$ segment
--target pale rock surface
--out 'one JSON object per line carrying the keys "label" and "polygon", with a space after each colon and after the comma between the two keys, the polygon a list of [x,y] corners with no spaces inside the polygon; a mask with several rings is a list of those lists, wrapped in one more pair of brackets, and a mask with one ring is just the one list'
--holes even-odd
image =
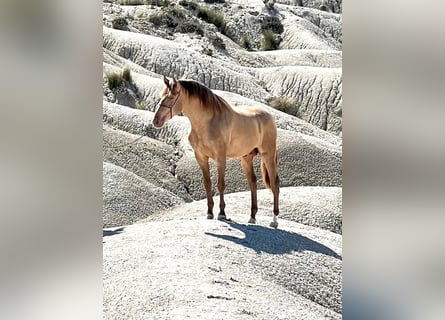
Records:
{"label": "pale rock surface", "polygon": [[341,319],[341,298],[342,264],[341,236],[328,231],[282,220],[279,229],[267,228],[268,220],[260,218],[257,225],[247,225],[241,222],[245,220],[245,216],[233,215],[230,223],[215,220],[197,219],[151,222],[104,230],[103,256],[104,276],[104,318],[109,319],[313,319]]}
{"label": "pale rock surface", "polygon": [[[278,219],[280,227],[281,219],[285,219],[303,224],[328,230],[337,233],[342,234],[342,189],[339,187],[285,187],[280,189],[280,213]],[[207,202],[206,199],[180,205],[152,215],[140,221],[161,221],[181,219],[187,220],[191,218],[205,218],[207,211]],[[251,195],[250,191],[227,194],[225,196],[227,218],[230,218],[235,215],[243,216],[243,222],[247,223],[250,217],[250,207]],[[273,196],[270,190],[258,190],[258,208],[257,217],[265,217],[272,221]],[[214,199],[215,206],[214,213],[218,213],[219,196],[215,196]]]}
{"label": "pale rock surface", "polygon": [[342,76],[341,69],[336,68],[303,67],[295,66],[288,66],[284,67],[278,67],[257,69],[258,74],[258,78],[262,80],[269,92],[276,96],[283,96],[294,97],[296,100],[296,104],[288,113],[296,116],[326,131],[338,134],[342,131]]}
{"label": "pale rock surface", "polygon": [[186,201],[192,201],[185,188],[175,177],[176,163],[183,156],[180,151],[165,143],[145,136],[136,141],[140,136],[135,135],[105,126],[103,128],[103,160],[121,167],[137,175],[152,184],[160,187],[171,192]]}
{"label": "pale rock surface", "polygon": [[104,161],[103,166],[103,227],[110,227],[131,224],[141,219],[145,218],[151,214],[185,202],[183,200],[172,193],[148,182],[144,179],[120,167]]}
{"label": "pale rock surface", "polygon": [[[290,113],[329,132],[340,134],[342,126],[341,120],[342,112],[342,76],[340,68],[326,68],[328,57],[319,52],[332,52],[334,65],[339,65],[338,50],[328,51],[326,47],[321,50],[310,50],[306,53],[300,52],[296,55],[295,50],[290,50],[290,56],[286,57],[281,53],[252,53],[250,60],[266,59],[266,66],[272,66],[281,65],[281,67],[256,68],[248,67],[242,67],[232,62],[226,62],[204,55],[182,45],[166,39],[161,39],[148,35],[104,28],[104,47],[110,51],[143,67],[153,70],[157,73],[184,78],[191,78],[201,82],[213,89],[237,93],[241,95],[264,103],[266,99],[275,96],[287,96],[295,98],[297,103],[294,109]],[[157,82],[158,78],[151,78],[145,76],[135,76],[135,82],[140,96],[148,105],[147,109],[154,111],[153,105],[159,96],[159,92],[162,87],[162,81]],[[310,67],[294,66],[283,66],[285,61],[296,57],[304,61],[302,65],[318,66]],[[116,102],[115,98],[107,101]],[[128,105],[134,107],[134,103]]]}

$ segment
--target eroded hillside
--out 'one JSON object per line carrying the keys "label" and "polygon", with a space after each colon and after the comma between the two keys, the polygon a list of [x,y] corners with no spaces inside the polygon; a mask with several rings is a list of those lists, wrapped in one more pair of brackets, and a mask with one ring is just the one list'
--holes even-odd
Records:
{"label": "eroded hillside", "polygon": [[[196,319],[300,319],[341,318],[342,150],[342,6],[341,0],[251,0],[247,1],[211,0],[117,0],[103,2],[103,143],[104,289],[104,314],[106,319],[182,319],[186,316]],[[266,227],[272,215],[272,196],[258,179],[258,225],[247,225],[250,208],[250,193],[238,159],[227,161],[226,178],[226,212],[233,222],[209,221],[205,219],[206,202],[201,173],[188,140],[190,122],[185,116],[176,116],[158,131],[151,125],[163,85],[162,75],[199,81],[227,100],[234,108],[245,105],[260,106],[272,114],[278,129],[277,143],[281,184],[280,218],[283,222],[277,231]],[[269,289],[279,304],[268,305]],[[212,182],[216,183],[216,167],[211,161]],[[258,156],[254,163],[257,176],[261,178]],[[254,302],[262,307],[253,308]]]}

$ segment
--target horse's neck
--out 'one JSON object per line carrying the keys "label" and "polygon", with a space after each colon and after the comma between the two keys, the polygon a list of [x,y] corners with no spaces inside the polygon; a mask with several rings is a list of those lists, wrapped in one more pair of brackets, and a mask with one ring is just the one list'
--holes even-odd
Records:
{"label": "horse's neck", "polygon": [[201,127],[202,128],[208,127],[208,123],[210,122],[213,117],[214,110],[205,109],[200,102],[198,98],[193,97],[188,99],[183,107],[183,113],[188,117],[190,121],[192,126],[192,130],[197,130],[201,131]]}

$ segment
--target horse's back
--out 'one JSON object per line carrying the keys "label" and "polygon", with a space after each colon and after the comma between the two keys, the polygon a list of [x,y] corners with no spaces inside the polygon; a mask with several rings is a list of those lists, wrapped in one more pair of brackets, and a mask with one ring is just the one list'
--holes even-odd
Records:
{"label": "horse's back", "polygon": [[238,112],[245,117],[250,118],[255,120],[252,121],[257,123],[256,124],[259,128],[260,134],[264,135],[268,135],[275,140],[276,136],[276,127],[274,119],[272,115],[263,108],[255,106],[247,106],[243,107],[239,107]]}

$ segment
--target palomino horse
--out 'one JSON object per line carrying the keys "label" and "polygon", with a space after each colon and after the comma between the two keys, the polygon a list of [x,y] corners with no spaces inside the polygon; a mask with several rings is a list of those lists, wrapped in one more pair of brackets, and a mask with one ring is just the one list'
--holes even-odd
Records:
{"label": "palomino horse", "polygon": [[235,110],[222,98],[200,83],[190,80],[170,80],[164,76],[164,82],[167,87],[163,89],[160,102],[153,120],[154,127],[160,128],[175,115],[182,113],[188,117],[191,123],[190,143],[194,150],[196,159],[202,171],[208,206],[207,219],[213,219],[213,208],[214,204],[211,191],[211,183],[208,159],[212,158],[216,161],[218,172],[218,189],[220,197],[220,211],[218,217],[219,221],[226,219],[224,198],[226,158],[240,158],[243,171],[246,175],[251,192],[251,217],[248,223],[256,223],[255,217],[257,210],[257,191],[256,178],[253,166],[253,158],[258,152],[261,156],[261,165],[263,181],[267,188],[271,189],[274,197],[273,220],[270,225],[276,228],[278,224],[277,217],[279,213],[279,188],[278,165],[276,145],[277,130],[272,116],[261,108],[249,107]]}

